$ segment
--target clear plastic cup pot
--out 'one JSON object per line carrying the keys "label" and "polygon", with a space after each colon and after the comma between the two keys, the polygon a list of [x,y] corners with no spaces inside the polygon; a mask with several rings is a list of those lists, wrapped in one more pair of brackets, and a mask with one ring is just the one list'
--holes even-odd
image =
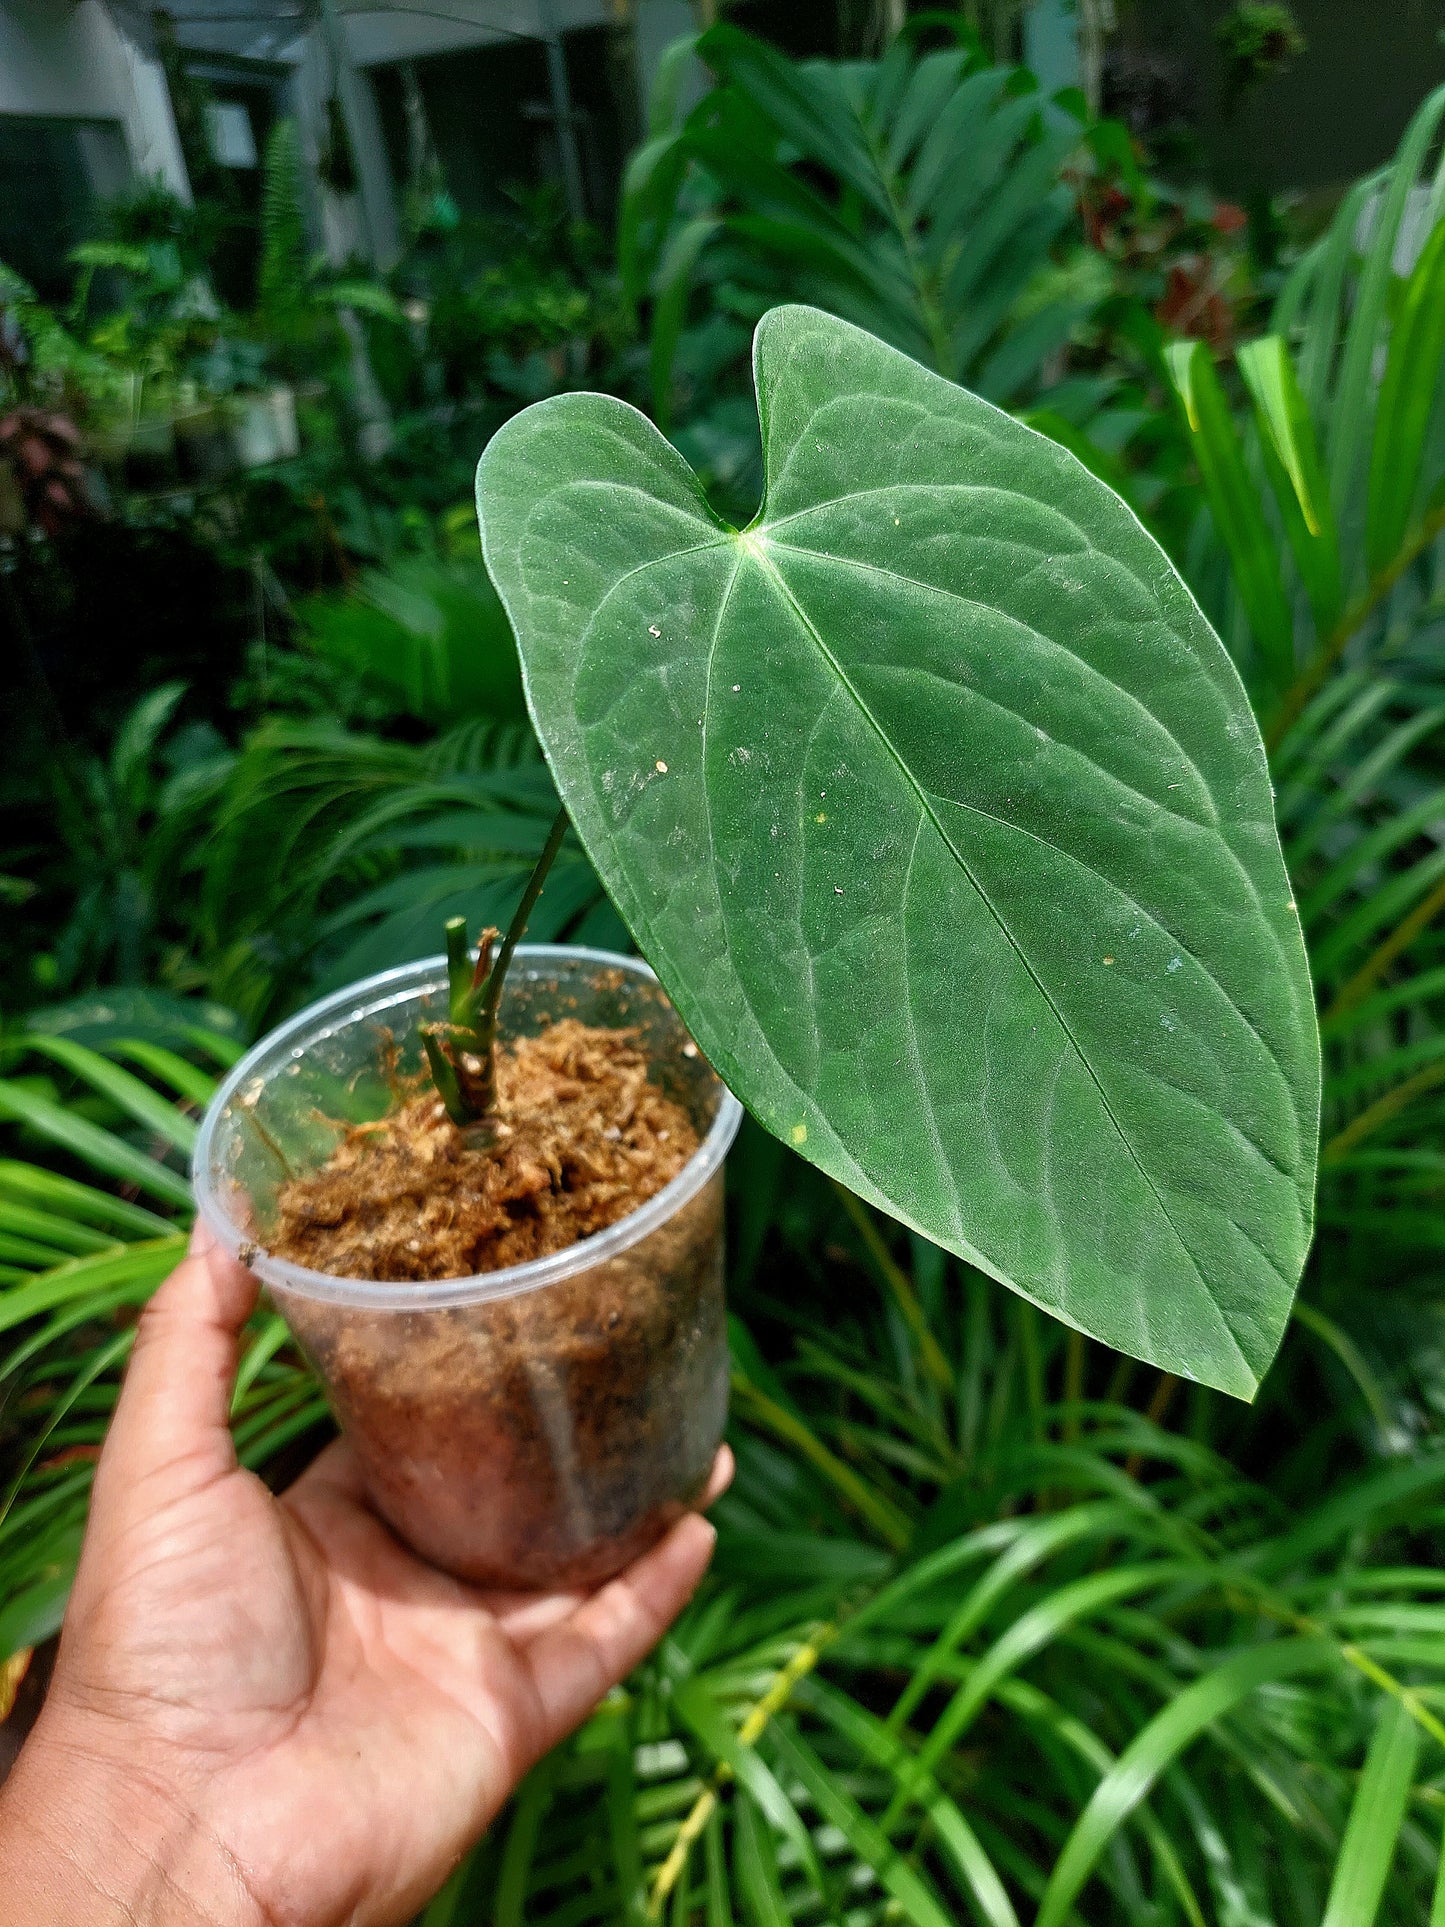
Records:
{"label": "clear plastic cup pot", "polygon": [[500,1005],[500,1037],[536,1034],[563,1017],[637,1033],[653,1079],[689,1112],[701,1141],[690,1161],[661,1191],[614,1225],[561,1251],[490,1274],[420,1283],[355,1280],[303,1268],[266,1250],[281,1184],[324,1163],[348,1127],[383,1116],[394,1103],[397,1075],[422,1068],[421,1025],[446,1018],[447,972],[440,958],[385,972],[311,1006],[260,1042],[223,1082],[201,1125],[192,1172],[198,1207],[221,1243],[257,1273],[323,1382],[380,1515],[427,1560],[473,1582],[508,1588],[585,1587],[609,1577],[654,1541],[703,1491],[726,1417],[728,1366],[723,1286],[722,1168],[742,1112],[698,1051],[650,970],[638,961],[582,948],[520,946]]}

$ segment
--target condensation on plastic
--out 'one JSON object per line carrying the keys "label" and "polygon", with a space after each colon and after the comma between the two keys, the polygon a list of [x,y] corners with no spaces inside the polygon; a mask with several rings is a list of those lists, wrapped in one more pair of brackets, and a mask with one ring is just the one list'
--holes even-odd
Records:
{"label": "condensation on plastic", "polygon": [[396,1077],[421,1068],[420,1025],[446,1017],[446,966],[440,958],[382,973],[308,1008],[262,1041],[229,1074],[203,1120],[192,1169],[198,1207],[222,1244],[255,1270],[318,1372],[361,1465],[373,1503],[398,1533],[438,1566],[483,1584],[520,1587],[597,1584],[645,1548],[701,1493],[726,1416],[727,1352],[723,1294],[722,1165],[742,1111],[697,1051],[650,970],[637,961],[583,948],[521,946],[513,961],[499,1018],[502,1037],[536,1033],[562,1017],[637,1032],[655,1080],[690,1113],[702,1143],[681,1173],[640,1208],[597,1235],[530,1263],[467,1278],[399,1284],[337,1277],[292,1264],[265,1249],[279,1184],[324,1162],[348,1127],[383,1116],[393,1103]]}

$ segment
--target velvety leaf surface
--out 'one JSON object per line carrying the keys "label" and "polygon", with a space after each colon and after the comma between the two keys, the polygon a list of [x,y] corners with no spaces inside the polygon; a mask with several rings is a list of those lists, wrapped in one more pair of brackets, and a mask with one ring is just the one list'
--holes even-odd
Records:
{"label": "velvety leaf surface", "polygon": [[519,639],[532,715],[575,825],[627,922],[710,1059],[767,1128],[875,1203],[1107,1344],[1247,1397],[1277,1348],[1309,1239],[1318,1111],[1318,1044],[1302,940],[1276,836],[1264,752],[1237,673],[1168,561],[1116,496],[1064,450],[849,325],[804,307],[766,316],[754,347],[768,484],[759,518],[743,533],[717,522],[685,463],[644,417],[613,398],[574,394],[539,403],[504,426],[485,453],[477,485],[486,557]]}

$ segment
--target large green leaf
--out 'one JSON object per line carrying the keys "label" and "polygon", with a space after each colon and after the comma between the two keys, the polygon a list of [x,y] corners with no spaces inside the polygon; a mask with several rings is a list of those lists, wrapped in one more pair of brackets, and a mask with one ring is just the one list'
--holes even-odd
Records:
{"label": "large green leaf", "polygon": [[1318,1102],[1318,1047],[1302,940],[1275,832],[1264,752],[1236,672],[1170,564],[1117,497],[1064,450],[844,322],[802,307],[765,316],[754,347],[768,486],[758,519],[741,533],[714,518],[685,462],[640,414],[606,396],[558,396],[518,415],[489,444],[477,482],[486,556],[519,638],[532,715],[578,832],[632,930],[710,1058],[765,1126],[853,1189],[1083,1330],[1162,1366],[1249,1396],[1278,1344],[1310,1234]]}

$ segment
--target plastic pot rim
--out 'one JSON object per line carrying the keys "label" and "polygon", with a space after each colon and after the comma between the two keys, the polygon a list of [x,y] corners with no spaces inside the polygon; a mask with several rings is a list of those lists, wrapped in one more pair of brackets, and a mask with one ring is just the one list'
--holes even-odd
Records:
{"label": "plastic pot rim", "polygon": [[[446,959],[439,956],[382,971],[313,1003],[264,1036],[237,1063],[216,1090],[202,1121],[191,1160],[192,1185],[199,1213],[222,1246],[271,1287],[318,1301],[360,1309],[422,1312],[488,1302],[556,1283],[625,1252],[677,1214],[720,1169],[741,1122],[742,1106],[720,1078],[718,1110],[699,1148],[671,1181],[637,1209],[610,1226],[563,1249],[525,1263],[472,1276],[420,1282],[353,1279],[313,1270],[275,1256],[230,1217],[209,1176],[212,1144],[219,1121],[240,1090],[258,1076],[263,1059],[275,1068],[278,1049],[318,1039],[407,1003],[423,991],[447,986]],[[524,970],[528,964],[569,961],[624,971],[635,977],[656,983],[656,975],[643,960],[584,946],[523,943],[514,954],[513,969]]]}

